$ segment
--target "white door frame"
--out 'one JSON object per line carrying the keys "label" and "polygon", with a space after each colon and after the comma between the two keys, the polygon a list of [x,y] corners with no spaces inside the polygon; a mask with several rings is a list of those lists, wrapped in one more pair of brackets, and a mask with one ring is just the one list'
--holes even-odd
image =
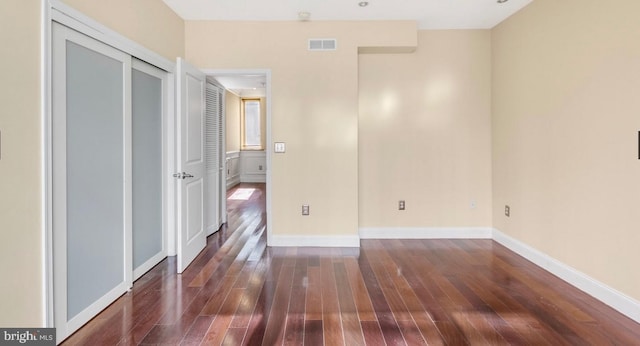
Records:
{"label": "white door frame", "polygon": [[[267,220],[266,224],[267,240],[267,245],[272,244],[272,156],[273,152],[272,145],[272,120],[271,69],[205,69],[201,70],[207,75],[213,77],[217,76],[252,75],[266,75],[266,138],[266,143],[265,147],[266,157],[266,213]],[[223,172],[226,177],[227,170],[226,163]],[[222,129],[226,138],[226,128]]]}
{"label": "white door frame", "polygon": [[[42,304],[44,308],[41,316],[42,324],[47,327],[55,327],[53,268],[53,220],[52,139],[52,51],[51,47],[52,37],[52,22],[57,22],[139,59],[147,62],[167,72],[168,76],[166,95],[167,107],[166,120],[166,131],[163,135],[166,147],[166,165],[164,174],[168,176],[175,166],[175,63],[116,32],[69,6],[60,0],[40,0],[41,16],[41,75],[41,98],[42,102],[40,110],[41,132],[41,188],[42,203],[41,228],[42,240],[41,247],[43,256],[41,262],[42,274]],[[165,185],[167,209],[165,222],[167,226],[167,255],[175,256],[175,179],[167,179]]]}

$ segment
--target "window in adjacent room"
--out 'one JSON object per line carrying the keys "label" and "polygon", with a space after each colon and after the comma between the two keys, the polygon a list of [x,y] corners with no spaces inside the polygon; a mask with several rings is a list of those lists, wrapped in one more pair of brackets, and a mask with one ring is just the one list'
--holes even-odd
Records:
{"label": "window in adjacent room", "polygon": [[263,150],[261,136],[261,105],[259,99],[242,99],[242,116],[241,118],[242,150]]}

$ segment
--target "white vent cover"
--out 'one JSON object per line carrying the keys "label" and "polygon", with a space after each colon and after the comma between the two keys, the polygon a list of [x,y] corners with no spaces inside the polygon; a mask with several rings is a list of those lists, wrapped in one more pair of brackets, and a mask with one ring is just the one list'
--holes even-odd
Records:
{"label": "white vent cover", "polygon": [[308,44],[308,49],[311,51],[332,51],[337,49],[337,40],[335,39],[309,39]]}

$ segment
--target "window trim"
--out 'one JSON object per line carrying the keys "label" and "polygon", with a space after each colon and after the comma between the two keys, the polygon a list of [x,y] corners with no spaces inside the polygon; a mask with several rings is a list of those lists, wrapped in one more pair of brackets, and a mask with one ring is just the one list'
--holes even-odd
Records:
{"label": "window trim", "polygon": [[[262,129],[264,125],[262,123],[262,100],[259,98],[241,98],[240,121],[240,151],[263,151],[264,149],[262,135]],[[258,102],[260,114],[259,113],[260,129],[260,145],[246,145],[245,122],[245,106],[246,102]]]}

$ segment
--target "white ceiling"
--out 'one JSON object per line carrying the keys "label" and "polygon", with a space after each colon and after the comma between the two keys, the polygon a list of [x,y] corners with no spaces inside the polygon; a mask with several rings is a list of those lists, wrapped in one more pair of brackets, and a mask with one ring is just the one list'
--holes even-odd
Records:
{"label": "white ceiling", "polygon": [[266,75],[235,75],[214,75],[214,79],[228,90],[237,95],[243,97],[266,97]]}
{"label": "white ceiling", "polygon": [[298,12],[310,12],[310,20],[416,20],[420,29],[490,29],[534,0],[509,0],[505,3],[500,4],[495,0],[369,0],[369,5],[363,8],[357,4],[362,0],[162,0],[182,18],[188,20],[290,21],[298,20]]}
{"label": "white ceiling", "polygon": [[[369,0],[368,7],[360,7],[357,0],[162,0],[182,18],[188,20],[200,20],[297,21],[299,12],[309,12],[311,20],[416,20],[420,29],[490,29],[534,0],[509,0],[501,5],[495,0]],[[223,76],[214,76],[217,81],[230,91],[242,97],[264,97],[266,77],[262,75],[227,75]]]}

